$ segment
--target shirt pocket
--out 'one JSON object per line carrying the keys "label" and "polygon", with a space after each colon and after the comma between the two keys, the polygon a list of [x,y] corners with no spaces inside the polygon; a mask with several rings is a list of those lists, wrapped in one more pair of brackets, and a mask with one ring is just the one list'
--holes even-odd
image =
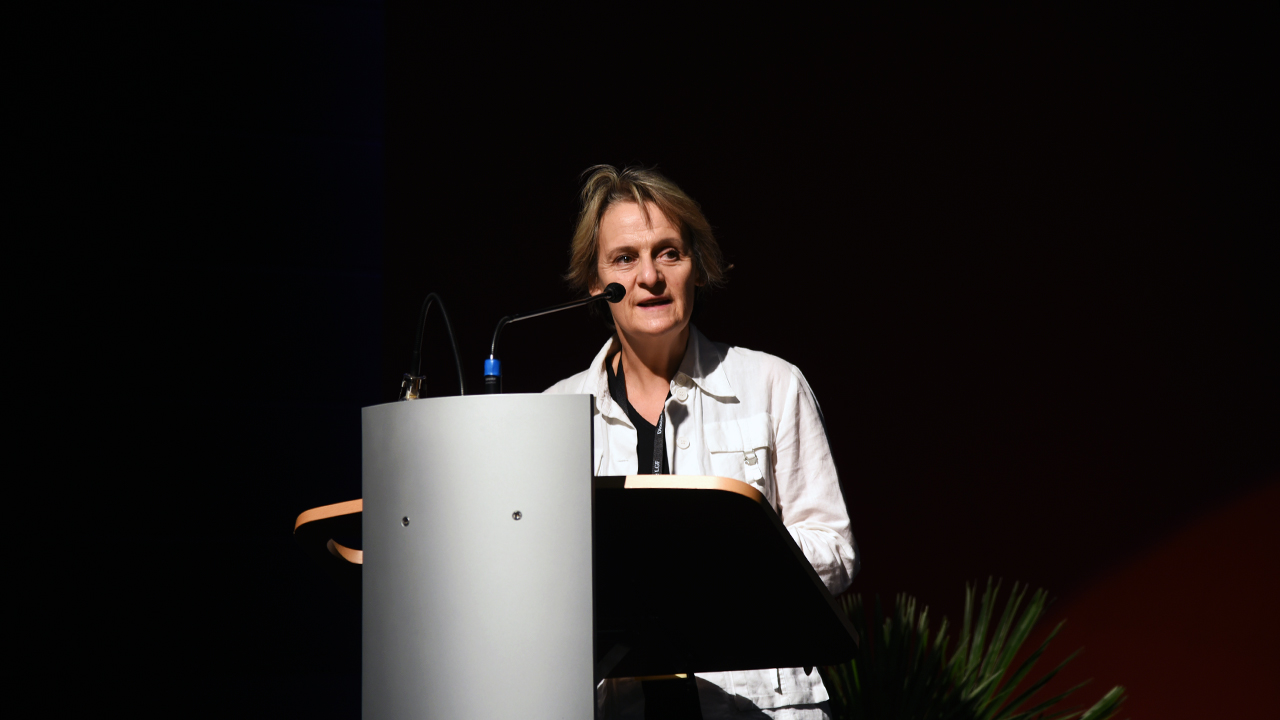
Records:
{"label": "shirt pocket", "polygon": [[747,482],[762,490],[772,485],[772,467],[771,449],[773,444],[772,427],[769,416],[764,413],[722,422],[709,423],[705,424],[705,439],[713,474]]}

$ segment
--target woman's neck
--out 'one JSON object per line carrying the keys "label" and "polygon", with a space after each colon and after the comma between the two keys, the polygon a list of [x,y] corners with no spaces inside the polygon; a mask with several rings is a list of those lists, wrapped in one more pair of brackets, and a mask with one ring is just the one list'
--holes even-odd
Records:
{"label": "woman's neck", "polygon": [[618,362],[622,364],[628,398],[635,409],[648,420],[655,423],[662,410],[669,388],[669,384],[682,363],[690,335],[689,327],[687,326],[674,338],[641,339],[629,337],[621,332],[617,333],[622,348],[613,360],[616,373]]}

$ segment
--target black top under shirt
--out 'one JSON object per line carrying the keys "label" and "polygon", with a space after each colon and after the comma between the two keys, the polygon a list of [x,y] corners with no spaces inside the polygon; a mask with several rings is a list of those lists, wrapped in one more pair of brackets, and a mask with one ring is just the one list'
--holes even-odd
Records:
{"label": "black top under shirt", "polygon": [[616,375],[613,368],[613,361],[611,357],[606,362],[610,394],[626,412],[637,431],[637,474],[670,474],[665,445],[665,410],[660,417],[657,426],[651,424],[632,408],[627,398],[623,366],[619,358]]}

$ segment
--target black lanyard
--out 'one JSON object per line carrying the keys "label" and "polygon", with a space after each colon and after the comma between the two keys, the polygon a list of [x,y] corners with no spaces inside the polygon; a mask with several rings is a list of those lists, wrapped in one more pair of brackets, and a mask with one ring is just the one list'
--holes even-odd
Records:
{"label": "black lanyard", "polygon": [[661,413],[656,428],[652,459],[652,474],[661,474],[662,462],[665,457],[664,430],[665,424],[665,408]]}
{"label": "black lanyard", "polygon": [[[666,464],[665,439],[665,409],[660,415],[656,427],[650,424],[632,407],[627,398],[624,372],[620,361],[616,373],[613,368],[612,358],[606,361],[610,395],[625,412],[637,431],[637,474],[662,474]],[[652,455],[646,446],[647,432],[653,432]]]}

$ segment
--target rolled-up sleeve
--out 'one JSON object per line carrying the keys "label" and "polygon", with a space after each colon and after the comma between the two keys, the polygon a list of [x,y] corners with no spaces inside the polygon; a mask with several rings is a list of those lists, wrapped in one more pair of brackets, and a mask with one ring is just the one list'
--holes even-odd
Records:
{"label": "rolled-up sleeve", "polygon": [[859,563],[846,507],[824,427],[812,391],[800,371],[793,366],[784,396],[775,398],[775,407],[782,407],[775,430],[774,467],[780,518],[830,592],[837,595],[849,586],[857,572]]}

